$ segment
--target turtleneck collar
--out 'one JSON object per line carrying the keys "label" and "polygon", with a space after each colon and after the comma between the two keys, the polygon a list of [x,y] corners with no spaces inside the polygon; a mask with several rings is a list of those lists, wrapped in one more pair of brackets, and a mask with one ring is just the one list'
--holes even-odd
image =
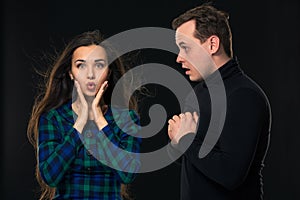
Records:
{"label": "turtleneck collar", "polygon": [[200,83],[203,87],[207,87],[206,83],[204,82],[209,82],[213,83],[215,81],[213,80],[218,80],[221,74],[221,77],[223,81],[227,79],[228,77],[232,77],[242,73],[242,74],[244,73],[240,67],[238,62],[237,58],[233,58],[229,60],[229,61],[219,68],[214,72],[212,74],[205,78],[205,80],[200,81]]}

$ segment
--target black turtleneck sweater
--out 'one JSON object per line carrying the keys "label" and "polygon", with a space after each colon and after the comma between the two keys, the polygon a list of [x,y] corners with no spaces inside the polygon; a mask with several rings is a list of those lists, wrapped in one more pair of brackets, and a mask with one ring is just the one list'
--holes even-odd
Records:
{"label": "black turtleneck sweater", "polygon": [[[232,59],[223,66],[218,69],[220,73],[225,86],[227,111],[223,129],[217,142],[209,154],[203,158],[199,158],[199,150],[206,135],[211,118],[211,101],[208,88],[204,81],[200,82],[194,88],[199,104],[199,108],[194,106],[195,104],[189,102],[189,97],[186,101],[186,111],[194,111],[200,108],[198,129],[196,137],[191,133],[183,137],[179,142],[178,148],[192,138],[193,140],[190,146],[184,153],[182,157],[181,190],[181,200],[256,200],[263,199],[263,182],[262,171],[264,164],[264,159],[269,145],[271,118],[270,107],[266,96],[259,86],[244,73],[240,68],[236,60]],[[215,73],[210,76],[214,76]]]}

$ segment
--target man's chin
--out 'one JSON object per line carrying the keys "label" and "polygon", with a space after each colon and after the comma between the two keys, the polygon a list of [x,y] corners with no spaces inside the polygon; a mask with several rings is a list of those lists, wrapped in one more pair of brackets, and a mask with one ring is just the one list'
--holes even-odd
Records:
{"label": "man's chin", "polygon": [[203,78],[201,77],[196,77],[198,78],[190,76],[189,77],[190,81],[195,82],[199,82],[203,80]]}

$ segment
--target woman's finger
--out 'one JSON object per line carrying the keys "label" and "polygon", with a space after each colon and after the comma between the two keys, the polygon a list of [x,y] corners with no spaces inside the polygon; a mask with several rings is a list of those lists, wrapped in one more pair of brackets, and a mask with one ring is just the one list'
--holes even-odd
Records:
{"label": "woman's finger", "polygon": [[98,103],[99,103],[102,96],[105,90],[107,89],[108,85],[108,81],[105,81],[101,86],[96,95],[94,102],[98,105]]}

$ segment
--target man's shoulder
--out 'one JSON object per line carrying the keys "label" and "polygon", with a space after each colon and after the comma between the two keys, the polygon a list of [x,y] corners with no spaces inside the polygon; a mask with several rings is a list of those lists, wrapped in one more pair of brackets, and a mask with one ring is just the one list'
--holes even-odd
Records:
{"label": "man's shoulder", "polygon": [[265,92],[264,91],[259,84],[247,75],[245,74],[242,75],[231,80],[227,82],[224,82],[227,94],[229,95],[237,91],[243,91],[241,90],[249,91],[253,91],[249,93],[253,93],[253,92],[259,95],[265,96]]}

